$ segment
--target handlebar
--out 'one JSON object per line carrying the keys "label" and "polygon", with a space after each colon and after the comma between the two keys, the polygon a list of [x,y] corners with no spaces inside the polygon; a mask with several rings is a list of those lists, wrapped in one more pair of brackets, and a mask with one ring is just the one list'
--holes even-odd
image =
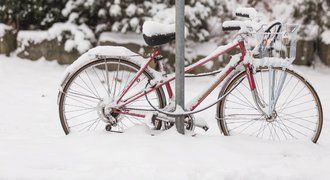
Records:
{"label": "handlebar", "polygon": [[237,8],[235,12],[235,16],[249,18],[248,20],[240,21],[236,20],[223,22],[223,26],[222,27],[223,31],[241,31],[237,33],[240,34],[250,34],[260,32],[268,33],[272,33],[272,29],[277,29],[274,33],[278,33],[281,29],[282,25],[282,22],[278,21],[267,23],[260,17],[263,17],[259,14],[257,12],[254,8],[250,7],[248,8]]}
{"label": "handlebar", "polygon": [[254,8],[250,7],[248,8],[237,8],[235,11],[235,15],[239,17],[242,17],[249,18],[249,20],[243,21],[225,21],[222,26],[224,31],[244,30],[252,30],[257,31],[263,26],[261,25],[260,24],[260,16]]}

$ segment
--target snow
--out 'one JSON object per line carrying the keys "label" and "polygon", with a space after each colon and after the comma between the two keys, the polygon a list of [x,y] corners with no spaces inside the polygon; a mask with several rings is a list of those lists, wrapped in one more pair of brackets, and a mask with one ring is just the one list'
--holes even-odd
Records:
{"label": "snow", "polygon": [[52,39],[57,38],[60,40],[62,39],[62,33],[67,31],[70,32],[72,37],[69,39],[72,41],[66,41],[65,46],[65,50],[69,52],[73,50],[73,49],[77,49],[79,53],[83,53],[85,52],[92,47],[92,46],[91,42],[95,41],[95,39],[93,31],[85,24],[79,25],[79,26],[69,23],[55,23],[48,31],[49,35],[48,39]]}
{"label": "snow", "polygon": [[158,22],[152,21],[145,21],[142,28],[143,34],[150,37],[151,36],[166,34],[175,33],[175,24],[163,24]]}
{"label": "snow", "polygon": [[109,13],[111,17],[116,17],[121,15],[121,8],[118,4],[115,4],[111,5],[111,6],[109,10]]}
{"label": "snow", "polygon": [[151,129],[155,126],[152,124],[152,119],[154,115],[153,112],[149,112],[151,113],[147,113],[144,118],[143,121],[144,119],[144,123],[147,127],[148,126],[149,129]]}
{"label": "snow", "polygon": [[83,53],[85,52],[92,47],[92,46],[91,42],[95,41],[95,37],[93,32],[87,25],[83,24],[78,26],[70,23],[55,23],[51,28],[46,31],[19,31],[18,34],[17,39],[20,44],[20,48],[19,51],[23,51],[25,47],[29,45],[29,43],[33,43],[35,44],[40,43],[45,40],[49,40],[58,39],[58,41],[61,41],[64,35],[63,33],[66,32],[70,32],[70,39],[66,40],[65,44],[64,45],[66,51],[70,52],[74,49],[77,49],[79,53]]}
{"label": "snow", "polygon": [[235,10],[236,14],[248,15],[250,19],[251,18],[252,19],[258,16],[258,15],[257,11],[253,8],[244,7],[240,7]]}
{"label": "snow", "polygon": [[31,43],[35,44],[40,43],[49,37],[49,35],[47,31],[23,30],[22,30],[18,32],[17,37],[17,41],[21,43],[22,46],[25,46]]}
{"label": "snow", "polygon": [[321,39],[323,43],[324,41],[324,43],[329,45],[330,43],[330,30],[325,30],[321,35]]}
{"label": "snow", "polygon": [[252,62],[255,67],[270,67],[268,66],[277,67],[281,67],[290,68],[292,62],[290,60],[286,59],[279,58],[273,57],[265,57],[261,59],[253,59]]}
{"label": "snow", "polygon": [[126,9],[126,14],[130,17],[134,16],[134,14],[135,14],[137,9],[136,5],[132,4],[130,4]]}
{"label": "snow", "polygon": [[[143,34],[150,37],[151,36],[153,36],[165,34],[175,33],[175,24],[165,24],[154,21],[145,21],[142,27],[142,30]],[[188,31],[188,30],[185,26],[185,37],[187,37],[189,32]]]}
{"label": "snow", "polygon": [[[151,137],[146,131],[146,126],[138,126],[123,134],[109,133],[103,131],[65,136],[61,127],[58,116],[58,108],[56,103],[58,82],[66,66],[61,66],[56,63],[43,60],[34,62],[13,57],[9,58],[1,55],[0,68],[0,112],[1,116],[0,125],[0,179],[112,179],[156,179],[162,180],[173,179],[187,180],[194,179],[248,179],[329,179],[330,153],[330,128],[329,124],[330,100],[330,86],[328,82],[330,77],[329,68],[318,68],[314,71],[313,68],[294,66],[309,79],[316,89],[322,101],[325,121],[319,142],[315,144],[308,142],[293,141],[287,142],[278,142],[266,141],[249,137],[225,137],[220,134],[214,118],[215,107],[196,115],[206,120],[210,127],[209,131],[205,133],[201,131],[194,137],[178,135],[174,128]],[[208,86],[212,78],[205,77],[186,81],[186,100],[192,98],[200,91],[200,87]],[[215,94],[211,94],[206,103],[215,99],[219,90],[218,88]]]}
{"label": "snow", "polygon": [[205,19],[211,14],[211,10],[210,7],[207,7],[202,4],[203,3],[197,2],[196,3],[194,7],[187,5],[185,7],[185,15],[189,20],[192,26],[193,27],[197,27],[201,25],[202,25],[202,23],[201,19]]}
{"label": "snow", "polygon": [[140,45],[141,46],[146,46],[146,44],[143,38],[140,34],[134,33],[128,33],[122,34],[124,33],[110,32],[104,32],[102,33],[101,33],[99,38],[99,42],[104,42],[108,41],[113,42],[119,44],[127,44],[131,43]]}
{"label": "snow", "polygon": [[67,2],[65,6],[65,7],[61,12],[63,16],[67,17],[70,13],[75,7],[76,5],[74,1],[71,0]]}
{"label": "snow", "polygon": [[140,29],[138,27],[139,23],[139,19],[136,17],[132,17],[134,18],[131,18],[129,22],[130,26],[134,29],[136,29],[136,32],[140,32]]}
{"label": "snow", "polygon": [[224,21],[222,25],[224,28],[236,27],[240,27],[240,29],[242,25],[243,25],[245,24],[241,21],[238,21],[233,20],[229,21]]}
{"label": "snow", "polygon": [[149,12],[152,19],[149,20],[160,22],[167,24],[174,24],[175,22],[175,8],[173,7],[168,8],[165,4],[153,4],[155,3],[151,4],[150,5],[149,9],[150,8]]}
{"label": "snow", "polygon": [[2,23],[0,23],[0,38],[4,36],[6,31],[9,30],[13,29],[11,27],[6,25]]}
{"label": "snow", "polygon": [[74,23],[79,17],[79,14],[74,12],[75,13],[71,13],[68,19],[68,22]]}
{"label": "snow", "polygon": [[287,21],[290,21],[292,19],[293,15],[294,9],[293,5],[288,4],[287,2],[282,2],[284,3],[279,3],[275,4],[273,8],[272,7],[273,11],[272,13],[277,16],[274,17],[278,20],[284,21],[282,22],[286,23],[292,23]]}
{"label": "snow", "polygon": [[109,28],[107,24],[103,23],[104,24],[98,24],[95,29],[95,33],[99,33],[104,31]]}

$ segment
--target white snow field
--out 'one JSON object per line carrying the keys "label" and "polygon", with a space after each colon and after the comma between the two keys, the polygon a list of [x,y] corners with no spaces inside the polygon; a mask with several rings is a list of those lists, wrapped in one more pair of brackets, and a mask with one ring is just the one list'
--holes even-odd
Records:
{"label": "white snow field", "polygon": [[[172,179],[189,180],[214,179],[330,179],[330,120],[329,116],[330,108],[330,68],[318,67],[314,69],[307,67],[294,67],[299,71],[313,84],[320,96],[324,113],[324,126],[318,143],[297,141],[281,142],[276,142],[247,137],[226,137],[221,135],[216,123],[214,107],[196,116],[204,118],[210,126],[210,130],[205,133],[199,131],[196,137],[178,135],[173,128],[160,134],[152,136],[146,132],[146,128],[141,126],[122,134],[110,133],[105,131],[80,134],[64,135],[58,115],[57,99],[58,85],[66,66],[59,65],[55,62],[41,60],[34,62],[13,57],[0,56],[0,179],[114,179],[118,180],[123,179]],[[211,78],[207,77],[192,81],[187,79],[187,99],[191,99],[194,94],[198,94],[200,87],[208,85]],[[218,91],[207,99],[210,103],[216,96]]]}

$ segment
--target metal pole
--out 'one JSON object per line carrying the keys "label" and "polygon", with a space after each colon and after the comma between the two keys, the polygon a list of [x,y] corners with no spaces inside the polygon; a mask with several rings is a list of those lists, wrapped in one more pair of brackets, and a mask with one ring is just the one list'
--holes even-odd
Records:
{"label": "metal pole", "polygon": [[[185,0],[177,0],[175,1],[176,9],[176,40],[175,44],[176,48],[175,59],[176,60],[175,67],[175,74],[176,78],[175,83],[175,97],[176,107],[181,106],[183,110],[184,108],[184,53],[185,41],[184,32],[185,28],[184,5]],[[180,117],[176,117],[176,119],[175,124],[178,132],[182,134],[184,134],[184,117],[182,116],[178,116]]]}

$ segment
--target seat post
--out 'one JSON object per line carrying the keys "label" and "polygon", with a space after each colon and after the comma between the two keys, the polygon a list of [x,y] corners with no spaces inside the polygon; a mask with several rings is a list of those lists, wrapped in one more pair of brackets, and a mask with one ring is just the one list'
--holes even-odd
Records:
{"label": "seat post", "polygon": [[155,55],[153,59],[156,64],[156,69],[160,71],[163,75],[166,74],[166,71],[162,60],[165,58],[161,55],[160,48],[157,46],[156,45],[153,49],[153,55]]}

